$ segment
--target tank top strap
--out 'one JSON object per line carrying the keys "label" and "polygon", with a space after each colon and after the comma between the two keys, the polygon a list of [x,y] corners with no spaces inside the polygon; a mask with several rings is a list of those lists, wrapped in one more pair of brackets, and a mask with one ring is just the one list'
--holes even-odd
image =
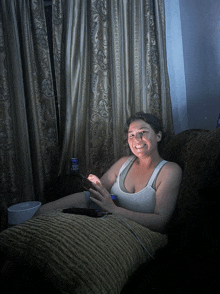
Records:
{"label": "tank top strap", "polygon": [[163,160],[162,161],[161,160],[155,168],[149,180],[147,186],[149,187],[150,185],[151,187],[155,179],[158,175],[163,166],[169,161]]}
{"label": "tank top strap", "polygon": [[136,158],[134,155],[131,155],[122,166],[119,171],[119,175],[120,174],[126,169],[129,169],[131,165],[132,165]]}

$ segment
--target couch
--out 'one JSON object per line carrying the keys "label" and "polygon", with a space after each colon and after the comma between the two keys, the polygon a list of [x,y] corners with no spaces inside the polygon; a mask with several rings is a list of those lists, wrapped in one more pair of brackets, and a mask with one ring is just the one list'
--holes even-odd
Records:
{"label": "couch", "polygon": [[152,291],[152,293],[168,293],[175,290],[179,293],[187,293],[194,290],[198,292],[211,293],[219,292],[219,278],[220,274],[218,257],[219,247],[219,231],[220,227],[219,218],[220,174],[220,128],[212,130],[196,129],[186,130],[176,135],[167,143],[163,146],[161,154],[164,159],[178,163],[183,170],[183,177],[180,188],[176,209],[167,229],[169,240],[168,245],[157,252],[156,259],[142,265],[131,278],[123,290],[122,294],[128,293],[129,289],[134,293],[148,293],[145,291]]}
{"label": "couch", "polygon": [[[219,222],[220,156],[220,128],[212,130],[194,129],[184,131],[176,135],[164,145],[161,154],[164,159],[178,163],[183,170],[183,176],[175,212],[169,224],[165,235],[153,232],[130,221],[118,219],[112,216],[106,220],[106,225],[95,219],[81,218],[64,215],[60,212],[54,213],[28,221],[14,228],[7,229],[0,234],[0,254],[10,260],[16,261],[17,267],[7,276],[2,277],[4,281],[16,283],[16,288],[23,283],[26,287],[34,287],[34,293],[42,293],[45,283],[56,293],[150,293],[168,293],[172,290],[182,294],[194,289],[214,293],[218,283],[219,270],[218,263],[219,236],[218,238]],[[62,255],[62,252],[68,252],[69,246],[75,250],[74,257],[78,254],[83,263],[91,268],[82,270],[78,259],[72,259],[71,253],[69,253],[70,259]],[[134,232],[140,237],[147,252],[143,248],[136,238]],[[72,238],[72,229],[74,225],[76,235],[81,235],[76,238]],[[74,260],[74,264],[79,266],[75,272],[70,260]],[[85,257],[86,248],[92,248],[94,252],[87,252]],[[49,235],[52,246],[45,241]],[[87,282],[91,280],[96,281],[98,275],[98,284]],[[113,244],[113,247],[106,246],[106,241]],[[128,223],[132,231],[122,222],[124,221]],[[76,242],[80,242],[76,248],[74,247]],[[100,256],[100,251],[107,253]],[[92,275],[91,271],[99,271]],[[19,238],[23,233],[24,239]],[[64,238],[71,239],[64,242]],[[54,248],[52,254],[50,246]],[[44,243],[44,248],[39,246]],[[81,250],[76,250],[80,245]],[[38,253],[41,259],[37,259]],[[129,251],[129,254],[122,254]],[[97,239],[101,240],[98,244]],[[74,277],[71,276],[74,271]]]}

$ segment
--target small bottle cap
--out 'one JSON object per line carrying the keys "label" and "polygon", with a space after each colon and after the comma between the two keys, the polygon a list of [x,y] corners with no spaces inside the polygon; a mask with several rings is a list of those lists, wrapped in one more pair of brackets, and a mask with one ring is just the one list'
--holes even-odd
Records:
{"label": "small bottle cap", "polygon": [[117,195],[112,194],[110,195],[112,200],[117,200]]}

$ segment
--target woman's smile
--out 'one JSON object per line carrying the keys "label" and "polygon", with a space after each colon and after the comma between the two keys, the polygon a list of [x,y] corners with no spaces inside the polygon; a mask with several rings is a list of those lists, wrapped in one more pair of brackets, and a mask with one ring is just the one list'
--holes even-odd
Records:
{"label": "woman's smile", "polygon": [[140,145],[141,144],[135,146],[136,149],[143,149],[146,145],[147,144],[142,144]]}

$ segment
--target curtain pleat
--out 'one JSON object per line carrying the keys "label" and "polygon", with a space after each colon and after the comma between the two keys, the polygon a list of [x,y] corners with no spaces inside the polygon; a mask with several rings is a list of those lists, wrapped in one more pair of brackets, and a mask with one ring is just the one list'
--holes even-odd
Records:
{"label": "curtain pleat", "polygon": [[170,92],[168,72],[167,66],[166,49],[165,25],[165,11],[164,2],[160,0],[155,0],[155,11],[156,21],[157,33],[157,37],[159,56],[160,73],[161,87],[161,109],[162,113],[161,117],[162,119],[163,125],[168,134],[166,134],[170,136],[174,135],[174,129],[172,113],[172,108],[170,96]]}
{"label": "curtain pleat", "polygon": [[25,201],[34,200],[38,200],[45,202],[47,189],[52,178],[57,176],[57,168],[59,160],[59,145],[58,138],[57,121],[49,52],[46,23],[44,11],[44,4],[42,0],[33,0],[29,1],[23,0],[1,0],[0,5],[0,91],[0,171],[1,169],[0,197],[1,228],[6,225],[7,217],[7,208],[11,205]]}
{"label": "curtain pleat", "polygon": [[19,28],[17,20],[17,9],[20,7],[16,7],[12,1],[7,3],[3,1],[0,8],[1,12],[1,48],[0,52],[1,56],[1,75],[0,110],[1,108],[0,127],[1,141],[0,145],[1,157],[1,197],[2,209],[6,209],[8,203],[12,203],[17,197],[22,200],[34,200],[34,195],[33,178],[30,154],[29,133],[27,122],[27,115],[25,98],[24,83],[22,67],[21,53],[19,32]]}

